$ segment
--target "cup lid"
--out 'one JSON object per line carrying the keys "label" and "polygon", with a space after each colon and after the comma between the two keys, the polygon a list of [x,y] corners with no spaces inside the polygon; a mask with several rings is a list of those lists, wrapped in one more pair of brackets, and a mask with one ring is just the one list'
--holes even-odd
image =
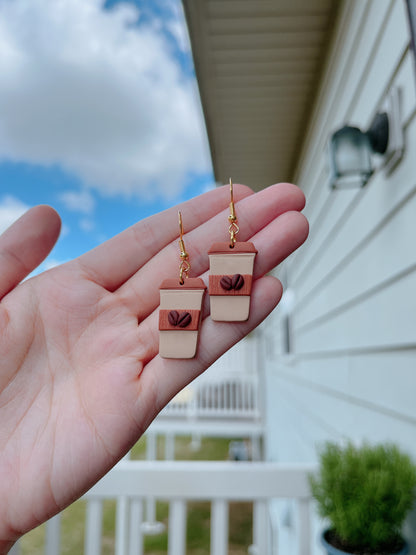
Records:
{"label": "cup lid", "polygon": [[180,285],[179,278],[168,278],[163,281],[160,286],[160,289],[179,289],[177,290],[186,289],[195,289],[204,290],[207,288],[204,282],[201,278],[187,278],[184,280],[184,284]]}
{"label": "cup lid", "polygon": [[257,253],[257,250],[252,242],[236,242],[232,248],[229,242],[219,242],[214,244],[209,248],[208,254],[222,254],[245,253]]}

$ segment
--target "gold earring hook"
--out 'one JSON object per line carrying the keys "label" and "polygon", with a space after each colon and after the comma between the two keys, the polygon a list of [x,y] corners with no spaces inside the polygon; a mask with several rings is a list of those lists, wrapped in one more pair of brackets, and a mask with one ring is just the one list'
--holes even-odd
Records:
{"label": "gold earring hook", "polygon": [[230,190],[230,215],[227,217],[230,223],[229,227],[230,239],[230,248],[233,248],[236,241],[236,236],[239,231],[239,227],[237,222],[237,218],[235,210],[233,195],[233,184],[231,178],[229,178]]}
{"label": "gold earring hook", "polygon": [[185,245],[183,239],[183,233],[184,235],[183,227],[182,216],[180,211],[178,211],[179,223],[179,230],[180,234],[179,238],[180,256],[181,260],[179,268],[179,281],[182,286],[184,283],[184,278],[188,278],[188,273],[191,268],[191,266],[188,260],[189,256],[185,249]]}

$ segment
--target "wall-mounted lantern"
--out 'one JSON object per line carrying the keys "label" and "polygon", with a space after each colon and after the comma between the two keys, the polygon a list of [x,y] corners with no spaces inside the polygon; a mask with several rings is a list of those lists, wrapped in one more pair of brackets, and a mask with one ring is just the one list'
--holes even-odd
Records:
{"label": "wall-mounted lantern", "polygon": [[363,131],[359,128],[347,125],[336,131],[331,137],[329,146],[330,166],[330,186],[334,189],[357,188],[365,186],[374,171],[373,156],[378,155],[383,157],[383,166],[389,174],[396,165],[403,155],[404,146],[399,111],[399,91],[395,90],[389,97],[389,110],[377,113],[367,130]]}

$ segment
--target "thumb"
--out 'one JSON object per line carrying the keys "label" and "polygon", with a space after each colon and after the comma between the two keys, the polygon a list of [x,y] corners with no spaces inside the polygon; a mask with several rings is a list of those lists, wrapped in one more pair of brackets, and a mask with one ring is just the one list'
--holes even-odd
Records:
{"label": "thumb", "polygon": [[54,209],[45,205],[39,205],[29,210],[7,229],[0,237],[0,300],[39,265],[51,251],[59,236],[61,224],[60,217]]}

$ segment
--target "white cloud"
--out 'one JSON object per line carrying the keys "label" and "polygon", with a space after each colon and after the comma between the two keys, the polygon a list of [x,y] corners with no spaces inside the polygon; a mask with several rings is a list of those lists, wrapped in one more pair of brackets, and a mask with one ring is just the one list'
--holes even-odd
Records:
{"label": "white cloud", "polygon": [[170,0],[170,3],[167,5],[170,10],[170,16],[166,23],[166,27],[175,39],[178,47],[183,52],[191,53],[191,46],[188,31],[186,25],[184,24],[185,16],[183,10],[182,2],[178,2],[177,0]]}
{"label": "white cloud", "polygon": [[0,234],[4,231],[15,221],[27,211],[30,207],[15,197],[10,195],[6,195],[0,199]]}
{"label": "white cloud", "polygon": [[61,239],[68,236],[70,233],[70,228],[67,224],[63,223],[61,225],[60,237]]}
{"label": "white cloud", "polygon": [[85,232],[88,233],[94,230],[95,228],[95,221],[90,218],[84,218],[80,220],[79,225],[80,229]]}
{"label": "white cloud", "polygon": [[95,207],[95,200],[93,196],[90,192],[86,190],[80,191],[67,191],[60,194],[59,198],[63,203],[68,210],[75,212],[79,212],[83,214],[93,214]]}
{"label": "white cloud", "polygon": [[209,157],[195,83],[182,74],[162,34],[151,25],[133,26],[141,14],[135,7],[124,3],[109,11],[103,9],[103,0],[15,0],[0,2],[0,104],[3,110],[0,125],[0,158],[46,165],[57,164],[80,177],[84,182],[106,194],[120,193],[140,195],[151,198],[159,194],[172,195],[182,189],[187,172],[203,172],[209,169]]}

